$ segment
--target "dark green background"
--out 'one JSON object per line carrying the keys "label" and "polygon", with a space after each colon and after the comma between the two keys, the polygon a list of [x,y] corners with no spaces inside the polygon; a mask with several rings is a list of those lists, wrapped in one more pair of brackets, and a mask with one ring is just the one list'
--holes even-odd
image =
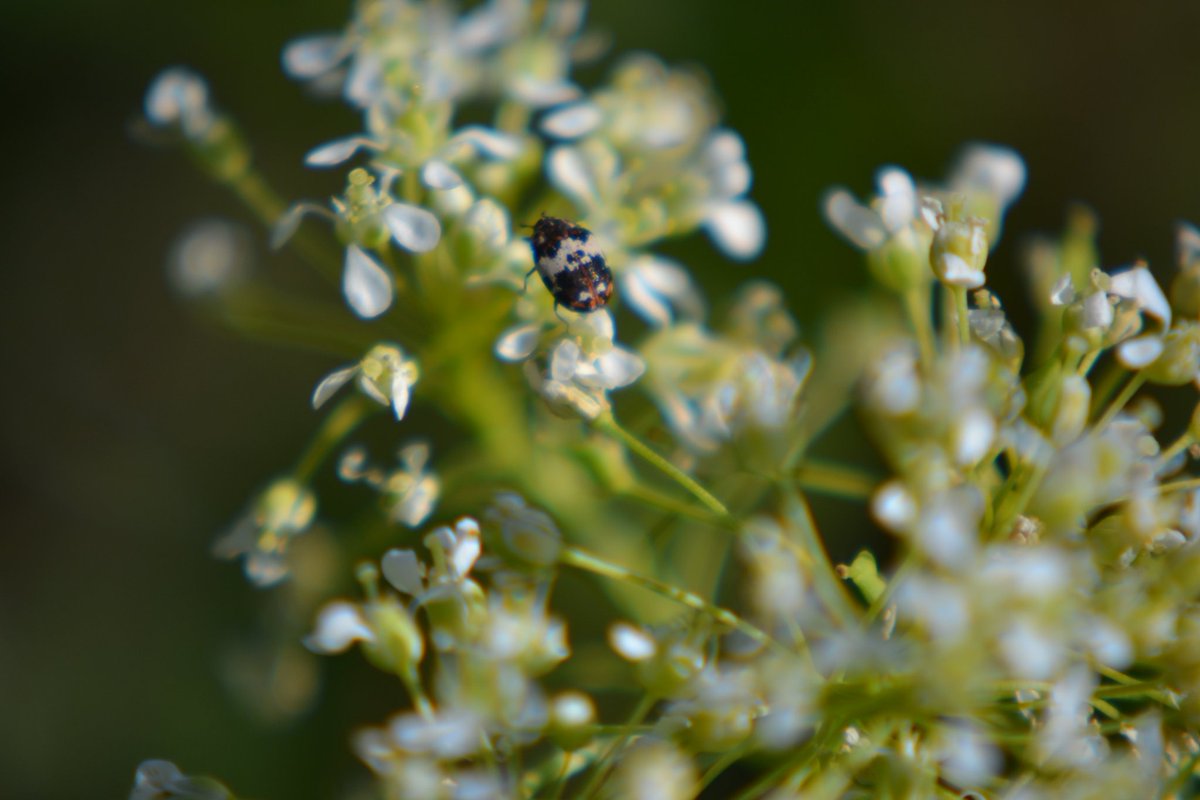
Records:
{"label": "dark green background", "polygon": [[[299,161],[307,147],[355,129],[355,117],[340,108],[312,104],[278,69],[278,51],[294,35],[341,24],[345,3],[290,0],[138,0],[131,2],[7,0],[0,11],[3,105],[2,141],[3,392],[0,396],[0,798],[124,797],[136,762],[155,755],[222,777],[247,796],[281,799],[329,797],[352,765],[344,742],[352,720],[374,718],[329,701],[293,729],[259,727],[225,696],[214,675],[215,653],[234,631],[246,628],[259,600],[232,566],[208,559],[208,543],[266,477],[288,463],[316,422],[306,403],[313,382],[333,365],[326,359],[246,344],[203,326],[170,298],[161,275],[168,243],[189,219],[241,211],[176,155],[141,147],[127,133],[147,82],[164,66],[184,62],[208,75],[218,102],[241,120],[268,175],[287,196],[318,196],[334,188],[328,176],[305,173]],[[937,179],[960,142],[977,138],[1012,144],[1027,158],[1031,180],[988,275],[1013,304],[1020,235],[1058,227],[1067,203],[1084,199],[1100,213],[1106,267],[1147,255],[1161,275],[1170,275],[1175,219],[1200,220],[1200,95],[1196,44],[1200,4],[1015,2],[821,3],[673,0],[598,0],[591,18],[616,34],[617,52],[643,48],[707,66],[726,102],[728,121],[745,135],[771,236],[763,259],[749,266],[729,266],[703,247],[685,248],[714,297],[752,274],[781,282],[809,331],[829,303],[866,283],[856,255],[825,230],[818,212],[819,195],[834,182],[865,192],[877,165],[891,161]]]}

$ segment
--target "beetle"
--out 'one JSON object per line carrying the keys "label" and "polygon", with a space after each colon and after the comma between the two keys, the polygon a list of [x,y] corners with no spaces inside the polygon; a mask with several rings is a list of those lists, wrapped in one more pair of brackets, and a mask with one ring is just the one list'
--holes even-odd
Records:
{"label": "beetle", "polygon": [[561,305],[580,313],[589,313],[604,307],[612,296],[614,286],[612,275],[591,231],[564,219],[543,215],[532,227],[531,243],[535,265],[526,276],[526,281],[536,271],[555,300],[555,306]]}

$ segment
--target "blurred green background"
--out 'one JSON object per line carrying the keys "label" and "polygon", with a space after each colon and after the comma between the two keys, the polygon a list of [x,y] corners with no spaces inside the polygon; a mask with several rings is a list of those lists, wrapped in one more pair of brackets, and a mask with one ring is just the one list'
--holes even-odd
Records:
{"label": "blurred green background", "polygon": [[[376,719],[378,702],[363,709],[327,697],[310,716],[285,729],[259,724],[230,699],[215,675],[218,650],[249,625],[261,601],[234,566],[209,559],[209,543],[267,477],[289,463],[316,422],[306,398],[331,359],[247,344],[203,325],[170,297],[161,270],[170,242],[189,220],[214,213],[246,220],[240,209],[175,153],[142,147],[128,133],[147,84],[162,66],[187,63],[207,75],[218,103],[241,121],[267,174],[287,197],[320,196],[336,188],[330,175],[304,172],[299,160],[308,147],[355,129],[355,116],[338,106],[312,103],[278,69],[279,48],[297,34],[341,26],[349,4],[332,0],[127,0],[123,2],[6,0],[0,7],[4,95],[2,225],[6,286],[0,294],[4,388],[0,400],[0,492],[0,798],[124,797],[138,761],[159,756],[220,777],[246,796],[265,798],[329,797],[354,768],[345,741],[353,722]],[[732,267],[701,246],[683,248],[714,297],[754,274],[781,282],[808,331],[836,298],[859,291],[866,279],[857,256],[824,228],[817,208],[823,190],[838,182],[864,193],[880,163],[900,163],[919,176],[939,179],[959,144],[976,138],[1013,145],[1026,157],[1031,178],[988,273],[1011,306],[1018,297],[1017,260],[1022,234],[1057,229],[1069,202],[1084,200],[1099,213],[1105,266],[1147,256],[1161,276],[1170,276],[1175,220],[1200,221],[1200,91],[1196,84],[1200,4],[1058,3],[819,3],[712,0],[596,0],[592,23],[615,33],[616,52],[644,49],[707,66],[748,149],[771,238],[760,262]]]}

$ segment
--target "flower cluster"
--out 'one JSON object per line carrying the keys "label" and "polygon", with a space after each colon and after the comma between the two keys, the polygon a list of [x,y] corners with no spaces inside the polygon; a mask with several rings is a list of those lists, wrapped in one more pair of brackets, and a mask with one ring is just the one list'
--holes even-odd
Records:
{"label": "flower cluster", "polygon": [[[188,230],[172,256],[172,280],[236,328],[341,355],[310,398],[321,419],[311,442],[217,544],[218,555],[241,558],[251,584],[272,588],[289,629],[274,662],[310,664],[306,692],[316,691],[314,658],[356,649],[407,697],[348,738],[381,798],[673,798],[741,796],[1051,798],[1180,796],[1200,761],[1200,483],[1189,469],[1200,453],[1200,412],[1181,425],[1176,396],[1200,385],[1200,232],[1180,227],[1178,271],[1165,293],[1147,263],[1102,269],[1090,214],[1075,210],[1062,237],[1027,250],[1037,329],[1020,332],[987,282],[1006,212],[1026,183],[1020,156],[994,144],[967,147],[945,182],[920,182],[896,166],[879,170],[876,194],[861,203],[847,189],[832,189],[823,206],[831,226],[860,250],[879,289],[852,326],[834,314],[820,346],[806,347],[780,287],[752,280],[710,312],[689,267],[660,255],[665,240],[705,232],[721,255],[740,262],[759,255],[766,235],[741,137],[722,125],[708,78],[642,53],[616,59],[600,87],[578,84],[571,67],[601,55],[580,0],[487,0],[464,10],[436,0],[360,0],[346,30],[297,39],[283,53],[285,71],[317,94],[341,98],[362,116],[362,130],[311,149],[306,166],[347,172],[329,203],[277,201],[256,170],[249,148],[193,72],[169,69],[149,89],[146,121],[174,138],[263,218],[276,247],[292,247],[336,288],[324,301],[289,298],[249,271],[243,235],[215,222]],[[616,281],[611,303],[586,313],[562,312],[552,295],[526,281],[537,265],[520,228],[541,215],[569,218],[585,230]],[[131,797],[229,797],[226,789],[154,760],[139,767]],[[890,542],[836,565],[825,549],[833,528],[842,543]],[[832,494],[861,510],[830,525],[809,495]],[[329,231],[301,227],[310,215],[331,222]]]}

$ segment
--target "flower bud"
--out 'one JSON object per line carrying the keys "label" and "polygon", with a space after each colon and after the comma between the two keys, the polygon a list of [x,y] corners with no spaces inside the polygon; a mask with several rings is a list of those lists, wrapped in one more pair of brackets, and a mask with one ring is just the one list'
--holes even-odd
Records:
{"label": "flower bud", "polygon": [[1155,361],[1146,368],[1145,373],[1148,380],[1153,383],[1175,386],[1183,385],[1194,380],[1200,372],[1200,324],[1187,323],[1172,329],[1162,337],[1163,351]]}
{"label": "flower bud", "polygon": [[948,220],[941,225],[933,237],[930,260],[934,271],[940,280],[949,285],[975,289],[983,285],[985,280],[983,272],[988,253],[988,243],[983,220],[972,218],[964,221]]}
{"label": "flower bud", "polygon": [[868,251],[868,266],[873,277],[883,286],[899,294],[926,286],[930,278],[929,253],[931,238],[923,229],[920,233],[911,225],[898,232],[879,247]]}
{"label": "flower bud", "polygon": [[570,751],[579,749],[587,745],[593,738],[592,726],[595,721],[595,706],[589,696],[577,691],[566,691],[555,697],[551,702],[550,725],[547,734],[552,741],[564,750]]}
{"label": "flower bud", "polygon": [[407,674],[416,669],[424,654],[424,642],[421,632],[410,615],[394,597],[389,596],[369,603],[364,608],[366,618],[374,636],[373,640],[363,642],[362,649],[367,659],[381,670],[397,674]]}
{"label": "flower bud", "polygon": [[488,535],[488,549],[519,565],[538,569],[548,567],[556,563],[562,546],[561,535],[551,517],[544,512],[527,506],[523,498],[513,493],[503,493],[497,496],[495,503],[484,517],[490,524],[485,531]]}

